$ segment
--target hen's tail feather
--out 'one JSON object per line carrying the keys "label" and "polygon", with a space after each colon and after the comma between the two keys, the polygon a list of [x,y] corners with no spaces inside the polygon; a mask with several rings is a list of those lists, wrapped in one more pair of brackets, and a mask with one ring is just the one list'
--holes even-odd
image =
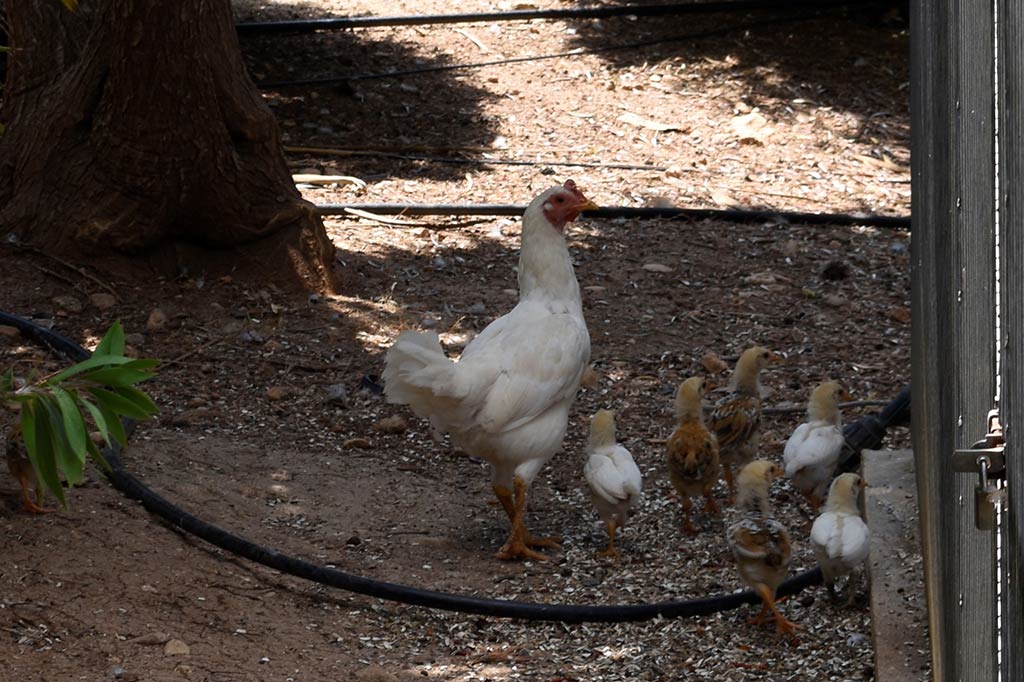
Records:
{"label": "hen's tail feather", "polygon": [[436,428],[448,420],[449,413],[457,410],[462,396],[458,396],[454,380],[455,364],[445,355],[436,332],[405,331],[400,334],[386,354],[383,376],[385,397],[389,403],[408,404],[419,417],[430,418]]}

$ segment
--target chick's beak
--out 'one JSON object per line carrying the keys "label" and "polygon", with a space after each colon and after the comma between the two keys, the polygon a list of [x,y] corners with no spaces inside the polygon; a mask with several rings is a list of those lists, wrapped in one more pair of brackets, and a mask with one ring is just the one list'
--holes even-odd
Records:
{"label": "chick's beak", "polygon": [[769,362],[773,364],[777,364],[782,362],[782,357],[779,353],[772,352],[770,357]]}
{"label": "chick's beak", "polygon": [[848,390],[843,390],[840,395],[840,398],[844,401],[849,401],[853,400],[853,397]]}

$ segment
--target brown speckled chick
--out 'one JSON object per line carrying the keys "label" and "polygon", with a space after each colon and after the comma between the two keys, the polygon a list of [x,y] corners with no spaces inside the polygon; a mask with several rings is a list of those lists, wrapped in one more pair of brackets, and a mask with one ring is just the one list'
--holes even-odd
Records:
{"label": "brown speckled chick", "polygon": [[716,435],[719,444],[721,465],[729,491],[729,503],[733,503],[735,492],[733,477],[733,467],[741,467],[752,460],[757,453],[761,412],[761,389],[759,379],[760,372],[769,363],[778,361],[778,355],[765,348],[757,346],[746,350],[739,359],[732,376],[729,393],[716,404],[709,421],[711,431]]}
{"label": "brown speckled chick", "polygon": [[738,477],[738,496],[737,503],[741,517],[728,529],[728,540],[742,578],[763,600],[761,613],[749,622],[759,625],[763,623],[769,610],[775,620],[777,636],[787,635],[795,643],[795,632],[799,627],[782,616],[776,608],[775,591],[787,575],[792,553],[790,537],[784,526],[773,518],[769,502],[769,488],[772,481],[783,473],[781,468],[773,462],[766,460],[756,460],[744,466]]}
{"label": "brown speckled chick", "polygon": [[720,475],[719,450],[716,436],[705,427],[702,410],[703,398],[708,388],[704,377],[691,377],[682,383],[678,390],[675,403],[677,426],[667,442],[666,458],[671,482],[681,501],[684,512],[684,530],[690,533],[697,533],[690,519],[691,497],[703,494],[705,499],[704,512],[719,514],[719,509],[711,494],[711,490]]}

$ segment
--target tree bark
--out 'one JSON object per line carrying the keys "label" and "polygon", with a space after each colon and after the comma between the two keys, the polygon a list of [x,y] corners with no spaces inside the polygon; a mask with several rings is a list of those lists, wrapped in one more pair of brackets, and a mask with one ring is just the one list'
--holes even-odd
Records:
{"label": "tree bark", "polygon": [[85,256],[92,260],[115,254],[167,270],[246,272],[280,283],[330,288],[333,248],[312,205],[299,196],[283,156],[276,121],[245,71],[228,0],[176,0],[170,3],[141,0],[85,0],[74,14],[54,0],[20,0],[6,4],[12,48],[0,121],[7,127],[0,141],[0,232],[66,257]]}

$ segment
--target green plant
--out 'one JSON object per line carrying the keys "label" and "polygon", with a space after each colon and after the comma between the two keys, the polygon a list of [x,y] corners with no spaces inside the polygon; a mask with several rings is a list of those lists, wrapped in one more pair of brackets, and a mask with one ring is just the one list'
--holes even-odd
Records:
{"label": "green plant", "polygon": [[20,422],[13,435],[16,439],[19,433],[39,486],[48,490],[66,507],[62,478],[71,487],[81,480],[86,457],[90,457],[103,468],[109,468],[96,443],[90,438],[89,431],[94,429],[108,446],[114,441],[124,446],[127,440],[121,417],[144,420],[157,413],[158,409],[149,396],[134,386],[154,376],[153,370],[160,361],[152,359],[135,359],[124,356],[125,340],[121,322],[115,322],[106,333],[90,358],[37,380],[16,381],[12,368],[6,372],[0,384],[0,404],[17,403],[20,408]]}

